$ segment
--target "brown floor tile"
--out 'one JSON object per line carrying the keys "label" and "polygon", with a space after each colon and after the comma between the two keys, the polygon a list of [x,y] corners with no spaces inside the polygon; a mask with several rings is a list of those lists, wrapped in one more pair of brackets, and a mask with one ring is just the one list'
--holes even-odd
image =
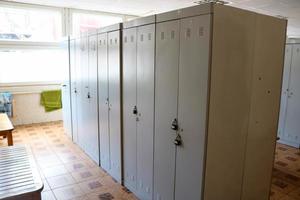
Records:
{"label": "brown floor tile", "polygon": [[66,174],[64,175],[63,175],[47,178],[47,180],[51,189],[55,189],[57,188],[66,186],[75,184],[76,182],[72,176],[70,175],[72,174]]}

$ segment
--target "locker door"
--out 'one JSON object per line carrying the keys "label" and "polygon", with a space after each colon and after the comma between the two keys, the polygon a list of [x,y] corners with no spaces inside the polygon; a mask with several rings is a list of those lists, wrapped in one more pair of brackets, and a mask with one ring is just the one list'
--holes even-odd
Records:
{"label": "locker door", "polygon": [[137,46],[136,38],[137,30],[136,28],[132,28],[123,30],[123,130],[124,138],[123,136],[124,148],[124,183],[126,187],[133,191],[136,191],[137,165],[137,161],[136,130],[136,114],[132,113],[136,105],[136,76],[137,76],[136,72]]}
{"label": "locker door", "polygon": [[110,169],[110,155],[109,148],[110,150],[109,144],[110,146],[109,137],[109,122],[108,99],[108,74],[107,51],[107,33],[103,33],[103,34],[98,35],[98,77],[99,107],[99,111],[100,145],[100,149],[101,167],[107,171],[111,170]]}
{"label": "locker door", "polygon": [[196,17],[183,19],[182,18],[180,28],[180,53],[179,76],[178,119],[180,132],[182,139],[182,145],[177,147],[176,168],[175,199],[180,200],[184,199],[195,200],[201,199],[202,193],[202,188],[206,137],[206,126],[207,104],[208,82],[210,47],[210,14]]}
{"label": "locker door", "polygon": [[64,70],[63,68],[64,74],[64,78],[63,83],[61,88],[62,94],[62,103],[63,119],[64,129],[67,136],[72,139],[72,129],[71,103],[71,97],[70,78],[70,56],[69,58],[70,52],[70,48],[69,44],[70,40],[63,42],[62,47],[63,45],[63,51],[62,49],[65,59],[66,57],[66,62],[64,62]]}
{"label": "locker door", "polygon": [[292,61],[289,85],[289,89],[287,105],[286,121],[285,128],[285,133],[287,134],[288,140],[295,142],[299,148],[300,140],[300,125],[299,121],[300,117],[300,84],[300,45],[296,43],[293,47]]}
{"label": "locker door", "polygon": [[176,130],[171,130],[171,125],[173,121],[177,120],[177,108],[178,86],[179,46],[179,20],[157,24],[156,33],[156,54],[155,99],[155,125],[154,172],[154,200],[170,200],[174,199],[175,159],[175,149],[174,140],[176,137]]}
{"label": "locker door", "polygon": [[100,159],[99,156],[99,148],[98,127],[98,97],[97,90],[98,92],[97,83],[97,35],[94,35],[89,37],[89,58],[88,83],[89,93],[88,91],[89,109],[88,115],[89,125],[89,144],[88,146],[91,158],[98,164]]}
{"label": "locker door", "polygon": [[152,195],[153,169],[153,152],[154,118],[154,65],[155,43],[155,24],[138,27],[137,34],[138,32],[137,53],[137,108],[138,112],[137,135],[137,183],[138,191],[141,199],[152,199]]}
{"label": "locker door", "polygon": [[78,99],[77,90],[77,85],[78,87],[77,81],[78,83],[77,76],[77,51],[79,46],[78,41],[79,40],[72,40],[70,44],[70,66],[71,86],[71,104],[72,122],[73,142],[78,143],[78,127],[77,122],[78,124],[77,115],[78,115],[77,108],[77,97]]}
{"label": "locker door", "polygon": [[78,112],[79,110],[78,120],[78,136],[79,144],[84,151],[88,150],[87,149],[88,144],[87,137],[87,133],[89,130],[88,123],[87,125],[88,104],[87,93],[88,95],[88,42],[87,37],[83,37],[82,39],[81,37],[80,58],[80,73],[79,71],[80,77],[79,76],[80,82],[79,101]]}
{"label": "locker door", "polygon": [[115,31],[108,33],[108,64],[109,68],[108,72],[109,76],[109,119],[110,146],[110,154],[111,168],[110,172],[113,177],[121,183],[121,105],[120,92],[121,92],[120,77],[120,31]]}
{"label": "locker door", "polygon": [[290,75],[291,66],[292,52],[292,45],[286,45],[285,55],[284,68],[282,86],[282,90],[281,99],[280,112],[279,119],[278,132],[278,136],[282,139],[284,140],[286,136],[285,133],[284,128],[286,116],[286,110],[288,95],[288,91]]}

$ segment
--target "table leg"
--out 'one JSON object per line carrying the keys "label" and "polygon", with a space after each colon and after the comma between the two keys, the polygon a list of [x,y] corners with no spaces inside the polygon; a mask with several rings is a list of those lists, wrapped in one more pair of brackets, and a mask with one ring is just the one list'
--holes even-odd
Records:
{"label": "table leg", "polygon": [[7,136],[8,146],[12,146],[13,144],[13,142],[12,131],[11,131],[7,133]]}

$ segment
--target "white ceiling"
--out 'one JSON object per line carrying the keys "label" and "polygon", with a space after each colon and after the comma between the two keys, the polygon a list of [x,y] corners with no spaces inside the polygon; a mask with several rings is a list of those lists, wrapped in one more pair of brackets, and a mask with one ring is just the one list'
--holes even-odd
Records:
{"label": "white ceiling", "polygon": [[[61,7],[67,7],[81,9],[93,10],[109,12],[143,16],[163,12],[180,8],[195,5],[195,0],[9,0],[11,1],[38,4]],[[283,16],[288,18],[289,22],[288,27],[288,35],[293,36],[300,36],[300,0],[228,0],[233,3],[230,5],[237,7],[255,11],[261,13],[272,15],[276,16],[277,15]]]}

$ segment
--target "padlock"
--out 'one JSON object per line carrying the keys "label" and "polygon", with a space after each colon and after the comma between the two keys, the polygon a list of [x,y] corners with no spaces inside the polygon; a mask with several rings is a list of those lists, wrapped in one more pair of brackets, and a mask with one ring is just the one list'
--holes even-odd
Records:
{"label": "padlock", "polygon": [[174,142],[174,143],[176,146],[180,146],[182,144],[182,140],[180,135],[178,134],[175,139]]}

